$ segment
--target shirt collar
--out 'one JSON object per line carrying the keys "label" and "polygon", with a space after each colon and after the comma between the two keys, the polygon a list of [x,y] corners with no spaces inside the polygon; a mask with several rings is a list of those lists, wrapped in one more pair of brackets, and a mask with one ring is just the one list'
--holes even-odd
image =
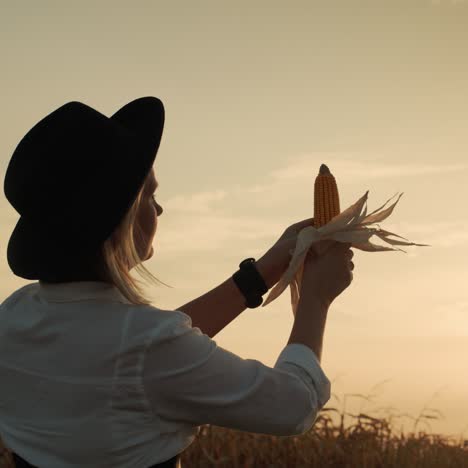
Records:
{"label": "shirt collar", "polygon": [[117,287],[109,283],[97,281],[83,281],[75,282],[53,283],[46,283],[38,280],[37,286],[39,295],[50,302],[70,302],[89,299],[101,299],[114,302],[118,302],[130,304],[126,297],[124,297]]}

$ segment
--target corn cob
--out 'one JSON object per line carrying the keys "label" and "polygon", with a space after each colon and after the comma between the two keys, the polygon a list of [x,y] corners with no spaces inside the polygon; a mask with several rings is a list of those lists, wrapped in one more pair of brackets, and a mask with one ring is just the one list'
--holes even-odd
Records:
{"label": "corn cob", "polygon": [[[323,163],[320,167],[319,173],[315,180],[314,189],[314,216],[313,227],[318,228],[328,223],[334,217],[340,213],[339,196],[336,182],[334,177],[330,172],[328,167]],[[302,263],[296,273],[296,279],[297,285],[295,289],[295,294],[291,288],[291,300],[294,305],[297,295],[302,288],[302,280],[304,269],[304,263]],[[295,316],[295,308],[293,305],[293,312]]]}
{"label": "corn cob", "polygon": [[329,169],[324,163],[320,167],[319,173],[315,180],[314,189],[314,227],[318,228],[328,223],[329,221],[340,213],[340,209],[339,196],[336,181]]}

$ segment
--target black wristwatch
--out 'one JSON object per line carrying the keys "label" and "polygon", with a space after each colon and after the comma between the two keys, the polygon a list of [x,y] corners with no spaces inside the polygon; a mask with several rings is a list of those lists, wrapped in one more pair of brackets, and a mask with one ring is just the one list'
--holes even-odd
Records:
{"label": "black wristwatch", "polygon": [[263,295],[269,290],[264,280],[258,271],[256,267],[254,258],[248,258],[239,263],[239,269],[232,277],[239,289],[243,294],[246,300],[245,303],[246,307],[251,308],[258,308],[263,302],[262,294]]}

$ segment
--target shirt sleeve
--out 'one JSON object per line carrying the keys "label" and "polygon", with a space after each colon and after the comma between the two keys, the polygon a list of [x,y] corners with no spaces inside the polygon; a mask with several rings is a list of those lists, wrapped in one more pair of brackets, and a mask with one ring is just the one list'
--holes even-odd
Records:
{"label": "shirt sleeve", "polygon": [[316,356],[310,348],[301,344],[288,344],[280,354],[273,369],[254,359],[245,359],[217,345],[216,341],[201,332],[198,327],[192,328],[191,317],[180,311],[174,311],[174,324],[170,336],[153,340],[147,348],[143,373],[143,384],[154,413],[160,418],[199,426],[209,424],[243,431],[281,436],[301,435],[312,427],[319,411],[330,398],[330,382],[322,370]]}

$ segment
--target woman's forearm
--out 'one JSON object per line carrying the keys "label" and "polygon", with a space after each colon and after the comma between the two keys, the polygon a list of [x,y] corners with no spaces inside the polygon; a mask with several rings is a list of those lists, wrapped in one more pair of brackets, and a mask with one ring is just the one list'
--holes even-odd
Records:
{"label": "woman's forearm", "polygon": [[[230,277],[219,285],[201,296],[176,309],[185,313],[191,317],[192,321],[192,327],[198,327],[205,334],[212,338],[229,324],[247,308],[245,304],[245,298],[230,275]],[[281,273],[276,271],[268,262],[266,254],[256,261],[256,267],[269,289],[275,285],[280,279]]]}

